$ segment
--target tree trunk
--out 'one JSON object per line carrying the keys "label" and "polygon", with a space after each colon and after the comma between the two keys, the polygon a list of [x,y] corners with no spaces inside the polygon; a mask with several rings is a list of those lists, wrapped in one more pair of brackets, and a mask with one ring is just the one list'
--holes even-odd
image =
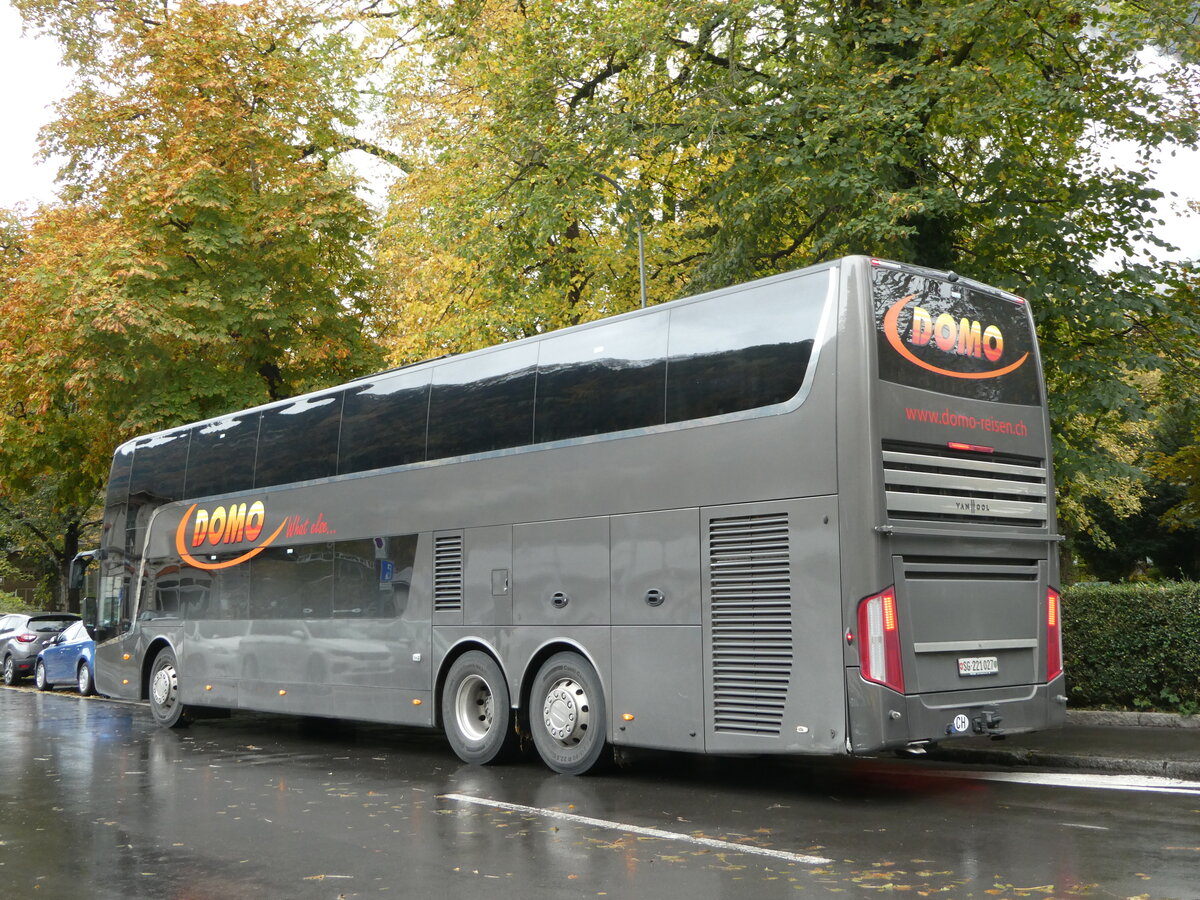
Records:
{"label": "tree trunk", "polygon": [[58,585],[54,593],[58,598],[58,606],[78,615],[81,609],[80,590],[71,586],[71,564],[79,550],[80,526],[79,522],[72,522],[66,528],[63,537],[62,551],[57,560],[57,569]]}

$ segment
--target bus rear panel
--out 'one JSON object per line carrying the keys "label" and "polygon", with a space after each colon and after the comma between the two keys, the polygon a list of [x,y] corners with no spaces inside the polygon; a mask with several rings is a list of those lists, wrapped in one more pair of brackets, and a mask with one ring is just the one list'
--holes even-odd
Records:
{"label": "bus rear panel", "polygon": [[[860,309],[873,371],[845,373],[867,396],[868,415],[839,422],[842,461],[868,447],[873,457],[862,484],[840,478],[842,504],[864,516],[855,532],[870,541],[871,567],[862,567],[844,549],[855,538],[843,535],[843,569],[846,592],[847,692],[853,751],[912,746],[960,736],[1008,734],[1060,724],[1064,716],[1053,482],[1042,376],[1029,305],[1018,297],[955,276],[875,260],[861,273],[870,298]],[[854,408],[843,395],[840,410]]]}

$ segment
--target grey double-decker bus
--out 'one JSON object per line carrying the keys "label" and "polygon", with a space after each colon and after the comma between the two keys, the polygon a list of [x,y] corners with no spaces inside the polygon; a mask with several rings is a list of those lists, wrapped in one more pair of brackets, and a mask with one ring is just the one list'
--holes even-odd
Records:
{"label": "grey double-decker bus", "polygon": [[526,737],[554,771],[583,774],[621,745],[707,753],[854,754],[1049,727],[1064,717],[1053,489],[1045,398],[1031,314],[1023,299],[956,275],[862,257],[850,258],[454,357],[442,358],[130,441],[114,453],[99,561],[96,687],[109,696],[146,700],[159,723],[174,727],[217,710],[243,709],[442,728],[458,757],[477,764],[501,760]]}

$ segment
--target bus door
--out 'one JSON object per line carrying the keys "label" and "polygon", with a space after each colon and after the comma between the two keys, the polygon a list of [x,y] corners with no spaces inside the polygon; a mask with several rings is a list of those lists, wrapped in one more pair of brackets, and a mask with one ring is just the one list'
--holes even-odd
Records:
{"label": "bus door", "polygon": [[131,584],[133,580],[124,555],[121,551],[108,550],[101,564],[95,622],[95,670],[96,690],[103,695],[127,699],[140,699],[140,680],[137,676],[138,658],[135,652],[135,638],[132,634]]}

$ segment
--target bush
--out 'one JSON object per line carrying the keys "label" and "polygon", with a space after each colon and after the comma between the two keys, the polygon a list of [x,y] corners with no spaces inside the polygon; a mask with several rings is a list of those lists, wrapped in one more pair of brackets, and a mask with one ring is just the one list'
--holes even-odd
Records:
{"label": "bush", "polygon": [[1063,592],[1063,640],[1070,704],[1079,707],[1168,711],[1190,715],[1200,712],[1200,582],[1148,584],[1078,585]]}
{"label": "bush", "polygon": [[31,613],[39,610],[35,607],[26,604],[16,595],[6,591],[0,590],[0,615],[11,613]]}

